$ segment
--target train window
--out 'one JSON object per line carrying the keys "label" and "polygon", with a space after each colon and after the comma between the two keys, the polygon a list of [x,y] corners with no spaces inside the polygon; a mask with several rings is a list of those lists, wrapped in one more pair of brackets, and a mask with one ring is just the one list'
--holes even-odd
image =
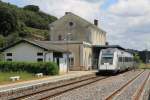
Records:
{"label": "train window", "polygon": [[119,62],[122,62],[122,57],[119,57]]}
{"label": "train window", "polygon": [[128,58],[126,56],[125,58],[125,62],[128,62]]}
{"label": "train window", "polygon": [[129,57],[128,56],[128,61],[131,62],[131,58]]}
{"label": "train window", "polygon": [[106,63],[113,64],[113,57],[102,57],[101,61],[101,65],[102,64]]}
{"label": "train window", "polygon": [[129,62],[129,58],[127,56],[126,58],[126,62]]}
{"label": "train window", "polygon": [[107,51],[103,52],[102,53],[101,60],[101,64],[107,63],[112,64],[113,64],[113,60],[114,54],[111,52],[109,51],[105,52]]}

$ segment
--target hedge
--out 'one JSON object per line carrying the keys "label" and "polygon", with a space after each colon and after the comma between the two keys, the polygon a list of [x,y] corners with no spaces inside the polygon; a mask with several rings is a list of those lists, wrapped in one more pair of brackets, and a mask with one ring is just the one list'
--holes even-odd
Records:
{"label": "hedge", "polygon": [[42,73],[46,75],[55,75],[59,73],[59,69],[57,65],[58,64],[56,64],[52,62],[31,62],[33,63],[29,62],[0,62],[0,71],[3,72],[22,72],[22,71],[30,73],[35,73],[33,74],[38,73]]}

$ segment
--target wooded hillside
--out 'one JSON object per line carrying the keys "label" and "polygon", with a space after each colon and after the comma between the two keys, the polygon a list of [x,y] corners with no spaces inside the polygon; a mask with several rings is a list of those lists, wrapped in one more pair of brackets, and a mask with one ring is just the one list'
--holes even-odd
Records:
{"label": "wooded hillside", "polygon": [[46,40],[48,37],[48,25],[56,20],[57,20],[57,18],[51,15],[49,15],[45,13],[40,11],[39,7],[34,5],[28,5],[22,8],[20,8],[16,6],[9,3],[7,3],[0,1],[0,47],[2,47],[9,44],[14,42],[21,38],[25,38],[23,37],[30,38],[34,38],[34,36],[41,36],[45,38]]}

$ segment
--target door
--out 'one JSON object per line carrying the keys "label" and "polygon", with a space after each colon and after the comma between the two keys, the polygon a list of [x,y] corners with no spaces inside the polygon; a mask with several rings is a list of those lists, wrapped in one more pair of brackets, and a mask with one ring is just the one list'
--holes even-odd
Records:
{"label": "door", "polygon": [[56,62],[59,67],[59,58],[56,58]]}

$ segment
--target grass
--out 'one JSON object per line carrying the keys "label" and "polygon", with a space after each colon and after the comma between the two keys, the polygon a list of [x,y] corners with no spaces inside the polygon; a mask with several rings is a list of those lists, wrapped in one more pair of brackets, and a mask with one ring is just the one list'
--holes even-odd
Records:
{"label": "grass", "polygon": [[30,33],[40,35],[45,37],[46,36],[50,33],[48,32],[50,31],[46,30],[39,29],[28,27],[27,28]]}
{"label": "grass", "polygon": [[[12,76],[20,76],[20,80],[19,81],[27,81],[27,80],[39,79],[32,74],[31,73],[27,73],[27,72],[0,72],[0,85],[3,85],[4,84],[14,83],[14,82],[12,82],[9,78],[9,77],[12,77]],[[18,81],[17,82],[18,82]]]}
{"label": "grass", "polygon": [[150,64],[146,64],[142,63],[139,65],[139,68],[146,69],[150,69]]}

